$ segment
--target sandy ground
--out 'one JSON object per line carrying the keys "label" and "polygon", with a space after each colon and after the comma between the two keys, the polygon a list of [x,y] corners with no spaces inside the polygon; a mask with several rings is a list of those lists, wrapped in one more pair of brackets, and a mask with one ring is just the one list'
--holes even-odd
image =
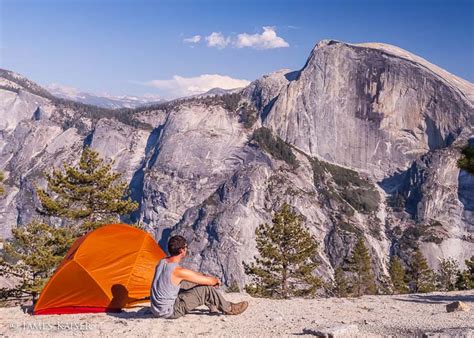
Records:
{"label": "sandy ground", "polygon": [[[31,316],[18,307],[10,308],[0,308],[0,336],[113,336],[117,337],[130,336],[281,336],[297,335],[309,336],[316,331],[335,326],[356,328],[356,336],[419,336],[426,335],[474,337],[474,291],[458,292],[385,296],[368,296],[342,299],[334,298],[307,300],[303,299],[279,300],[257,299],[244,294],[226,294],[227,298],[232,301],[248,300],[250,304],[246,312],[238,316],[209,315],[207,310],[203,309],[175,320],[153,318],[147,307],[132,308],[117,314],[94,314]],[[456,300],[464,301],[471,308],[469,312],[459,312],[447,313],[445,305]]]}

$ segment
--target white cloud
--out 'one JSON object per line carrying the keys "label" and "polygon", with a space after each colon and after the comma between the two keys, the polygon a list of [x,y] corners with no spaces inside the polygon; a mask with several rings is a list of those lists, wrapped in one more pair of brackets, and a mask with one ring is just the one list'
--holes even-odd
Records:
{"label": "white cloud", "polygon": [[277,36],[275,27],[265,26],[262,33],[251,34],[245,33],[238,34],[235,36],[225,36],[219,32],[214,32],[205,38],[208,47],[215,47],[219,49],[222,49],[228,46],[232,46],[236,48],[250,48],[262,50],[267,49],[282,48],[289,47],[289,43],[281,37]]}
{"label": "white cloud", "polygon": [[197,43],[201,41],[201,36],[199,35],[195,35],[189,38],[185,38],[183,41],[186,43]]}
{"label": "white cloud", "polygon": [[289,47],[289,43],[282,38],[277,35],[274,27],[270,27],[266,26],[268,27],[263,27],[263,32],[260,34],[253,34],[251,35],[246,33],[238,34],[234,46],[238,48],[242,48],[267,49],[282,48]]}
{"label": "white cloud", "polygon": [[226,47],[230,42],[230,38],[228,36],[226,39],[222,33],[218,32],[214,32],[205,38],[207,42],[207,46],[212,47],[216,47],[220,49],[222,49]]}
{"label": "white cloud", "polygon": [[143,84],[159,89],[162,93],[162,95],[169,98],[173,98],[186,96],[204,93],[214,88],[231,89],[244,87],[248,85],[251,81],[240,79],[235,79],[231,77],[217,74],[205,74],[195,77],[185,77],[174,75],[172,79],[164,80],[152,80]]}

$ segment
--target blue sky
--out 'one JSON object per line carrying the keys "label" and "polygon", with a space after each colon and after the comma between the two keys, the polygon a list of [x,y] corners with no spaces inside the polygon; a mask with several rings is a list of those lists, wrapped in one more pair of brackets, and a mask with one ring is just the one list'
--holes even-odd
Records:
{"label": "blue sky", "polygon": [[[44,0],[0,0],[0,67],[16,71],[43,85],[58,84],[96,93],[144,95],[148,93],[166,96],[176,96],[190,90],[200,90],[210,84],[238,85],[240,80],[253,80],[264,74],[283,68],[298,69],[303,66],[312,48],[319,40],[329,38],[350,42],[382,42],[396,45],[414,53],[474,83],[474,1],[436,0],[386,1],[382,0],[340,1],[168,1]],[[197,35],[201,36],[198,43],[183,41]],[[268,34],[262,35],[265,26]]]}

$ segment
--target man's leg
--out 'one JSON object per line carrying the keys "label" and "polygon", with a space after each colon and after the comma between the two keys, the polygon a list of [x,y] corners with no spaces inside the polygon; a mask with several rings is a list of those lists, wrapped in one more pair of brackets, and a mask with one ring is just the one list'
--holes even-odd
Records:
{"label": "man's leg", "polygon": [[176,301],[174,305],[174,312],[171,318],[178,318],[198,307],[198,306],[205,305],[209,307],[216,307],[220,310],[224,312],[231,310],[231,303],[225,300],[222,294],[213,287],[211,286],[198,285],[192,288],[179,293]]}
{"label": "man's leg", "polygon": [[[182,281],[180,284],[180,290],[179,292],[181,293],[194,287],[198,285],[198,284],[192,282],[186,281]],[[214,305],[209,305],[211,306],[208,306],[210,313],[217,313],[219,312],[218,308]]]}
{"label": "man's leg", "polygon": [[198,285],[198,284],[191,282],[182,280],[180,284],[180,292],[183,292],[192,288]]}

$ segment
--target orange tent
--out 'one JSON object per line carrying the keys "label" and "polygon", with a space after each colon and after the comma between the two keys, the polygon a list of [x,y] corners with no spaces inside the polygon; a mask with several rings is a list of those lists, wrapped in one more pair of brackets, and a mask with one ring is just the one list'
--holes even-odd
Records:
{"label": "orange tent", "polygon": [[124,224],[111,224],[99,228],[76,240],[59,266],[44,288],[34,308],[34,314],[55,314],[97,312],[116,312],[125,307],[141,302],[150,295],[150,288],[156,265],[166,255],[152,237],[146,232]]}

